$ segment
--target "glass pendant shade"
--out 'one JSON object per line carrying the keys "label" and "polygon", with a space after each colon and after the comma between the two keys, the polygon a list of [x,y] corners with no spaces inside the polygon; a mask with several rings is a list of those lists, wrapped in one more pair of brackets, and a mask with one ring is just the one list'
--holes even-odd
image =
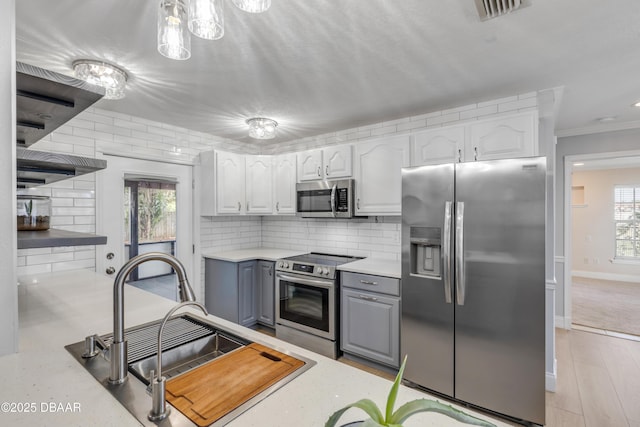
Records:
{"label": "glass pendant shade", "polygon": [[158,28],[157,35],[157,46],[159,53],[168,58],[178,60],[185,60],[189,58],[191,54],[190,35],[187,23],[187,9],[185,4],[185,0],[161,0],[158,12],[158,19],[157,24]]}
{"label": "glass pendant shade", "polygon": [[273,139],[276,135],[276,128],[278,124],[275,120],[270,119],[266,118],[252,118],[247,120],[247,124],[249,125],[249,137],[257,139]]}
{"label": "glass pendant shade", "polygon": [[105,94],[104,99],[120,99],[125,96],[124,89],[126,84],[127,76],[123,70],[110,64],[98,61],[88,60],[78,60],[72,64],[75,76],[80,79],[92,84],[105,88]]}
{"label": "glass pendant shade", "polygon": [[223,0],[190,0],[189,4],[188,21],[188,28],[193,34],[201,38],[211,40],[216,40],[222,38],[224,34],[224,25]]}
{"label": "glass pendant shade", "polygon": [[254,13],[259,13],[264,12],[270,8],[271,4],[271,0],[233,0],[234,5],[240,9],[247,12]]}

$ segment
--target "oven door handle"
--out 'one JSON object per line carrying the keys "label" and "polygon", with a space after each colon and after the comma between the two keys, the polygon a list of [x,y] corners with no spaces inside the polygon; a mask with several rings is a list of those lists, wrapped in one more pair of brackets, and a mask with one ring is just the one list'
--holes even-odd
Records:
{"label": "oven door handle", "polygon": [[330,280],[319,280],[297,277],[289,276],[281,273],[277,273],[276,278],[286,280],[294,283],[298,283],[307,285],[312,286],[319,286],[327,288],[331,288],[334,287],[334,281]]}

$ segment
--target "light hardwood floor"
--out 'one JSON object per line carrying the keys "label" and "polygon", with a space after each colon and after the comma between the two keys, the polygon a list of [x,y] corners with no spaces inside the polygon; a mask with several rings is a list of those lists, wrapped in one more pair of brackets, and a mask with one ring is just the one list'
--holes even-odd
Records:
{"label": "light hardwood floor", "polygon": [[[556,329],[557,389],[555,393],[546,392],[546,427],[640,427],[640,342],[573,329],[569,331],[562,329]],[[340,361],[392,380],[391,375],[343,358]]]}
{"label": "light hardwood floor", "polygon": [[640,427],[640,342],[576,330],[556,329],[557,391],[546,395],[546,409],[547,427],[570,427],[574,426],[597,427]]}

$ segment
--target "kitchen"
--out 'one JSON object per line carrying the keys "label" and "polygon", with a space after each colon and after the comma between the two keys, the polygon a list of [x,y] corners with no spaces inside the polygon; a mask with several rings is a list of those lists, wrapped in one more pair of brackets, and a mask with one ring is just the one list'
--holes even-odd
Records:
{"label": "kitchen", "polygon": [[[204,217],[200,223],[200,229],[210,234],[196,233],[209,245],[199,245],[200,253],[256,246],[256,233],[260,234],[259,245],[266,247],[286,247],[304,251],[315,250],[334,252],[341,247],[363,256],[399,260],[400,246],[399,238],[400,228],[399,217],[377,215],[366,219],[346,220],[319,220],[315,222],[298,220],[288,217],[264,217],[246,216],[230,218],[226,217]],[[443,113],[442,109],[433,111],[426,114],[410,115],[397,120],[375,121],[348,131],[327,134],[304,140],[289,143],[267,145],[260,149],[263,154],[276,154],[281,152],[296,151],[325,146],[337,145],[338,140],[360,144],[360,139],[364,140],[391,128],[398,133],[417,132],[420,128],[446,121],[447,126],[456,124],[456,119],[472,117],[472,111],[477,110],[485,111],[492,108],[503,113],[509,113],[510,104],[515,111],[522,109],[539,109],[543,124],[549,107],[549,92],[544,98],[529,91],[519,94],[509,93],[502,97],[481,97],[483,103],[458,102],[449,101],[449,108]],[[137,126],[146,126],[149,131],[160,129],[171,135],[160,135],[179,140],[194,134],[185,130],[173,128],[137,119],[133,116],[113,113],[97,108],[91,117],[98,123],[111,127],[111,136],[105,140],[96,134],[92,139],[101,152],[109,142],[123,141],[116,136],[131,131],[131,127],[119,126],[115,124],[128,122]],[[208,146],[225,151],[233,151],[234,147],[229,141],[198,134],[202,141],[212,142]],[[548,131],[543,126],[540,135],[539,153],[544,154],[544,146],[552,146]],[[170,158],[171,145],[163,153],[139,151],[146,156],[156,155],[162,158]],[[245,141],[241,151],[258,154],[257,149]],[[233,226],[235,237],[229,239],[227,231]],[[48,145],[65,144],[59,140],[50,140]],[[57,253],[51,253],[51,258],[65,258]],[[87,122],[78,122],[77,127],[82,128]],[[553,367],[548,367],[546,372],[553,373]],[[350,238],[335,238],[346,234]],[[528,13],[526,8],[517,13]],[[191,155],[183,155],[191,161]],[[185,150],[193,147],[188,145]]]}

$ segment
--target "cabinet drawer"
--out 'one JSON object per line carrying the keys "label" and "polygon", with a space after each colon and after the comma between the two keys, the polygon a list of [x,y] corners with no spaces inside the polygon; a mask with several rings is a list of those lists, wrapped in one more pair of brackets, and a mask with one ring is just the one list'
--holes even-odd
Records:
{"label": "cabinet drawer", "polygon": [[399,279],[387,277],[357,273],[345,272],[341,272],[341,283],[342,287],[346,287],[364,290],[372,292],[381,293],[398,296],[400,295],[399,283],[400,283]]}

